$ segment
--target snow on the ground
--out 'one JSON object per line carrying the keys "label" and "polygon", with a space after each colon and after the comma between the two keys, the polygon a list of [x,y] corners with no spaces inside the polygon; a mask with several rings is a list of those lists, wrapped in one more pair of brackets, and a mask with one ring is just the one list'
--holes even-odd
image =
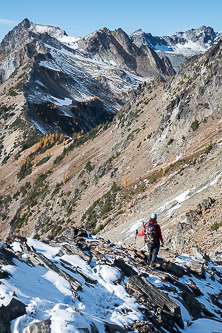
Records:
{"label": "snow on the ground", "polygon": [[[123,284],[114,285],[114,282],[120,279],[121,275],[119,270],[107,265],[97,265],[96,263],[91,266],[77,255],[64,255],[61,257],[56,256],[60,250],[59,246],[50,246],[37,240],[27,238],[27,245],[36,249],[35,250],[54,262],[61,269],[82,283],[82,290],[78,292],[80,299],[79,301],[72,293],[70,283],[64,278],[55,272],[38,265],[34,267],[28,264],[28,255],[23,254],[24,262],[14,258],[14,266],[8,265],[2,267],[2,270],[10,273],[11,277],[0,284],[0,305],[7,305],[10,301],[14,292],[17,296],[27,307],[27,314],[20,317],[12,322],[11,331],[14,333],[22,333],[23,329],[35,320],[40,321],[50,318],[52,323],[51,326],[52,332],[61,332],[66,333],[79,332],[77,328],[88,328],[91,332],[90,323],[93,322],[100,328],[99,333],[104,332],[104,328],[103,321],[117,324],[123,327],[132,323],[136,320],[141,320],[142,316],[135,299],[130,296],[126,291]],[[90,278],[97,281],[97,284],[91,285],[85,282],[84,278],[79,274],[74,272],[77,267]],[[64,261],[75,270],[72,272],[61,265],[60,258]],[[20,243],[16,242],[12,244],[12,249],[16,252],[21,249]],[[129,314],[126,309],[130,309]]]}
{"label": "snow on the ground", "polygon": [[178,43],[173,46],[174,52],[180,54],[182,52],[186,54],[186,51],[188,54],[192,52],[198,53],[197,54],[206,52],[207,49],[210,48],[210,45],[206,44],[202,45],[198,43],[195,43],[190,40],[187,40],[185,44]]}
{"label": "snow on the ground", "polygon": [[22,252],[22,249],[19,242],[14,242],[11,244],[11,248],[12,248],[14,252]]}
{"label": "snow on the ground", "polygon": [[156,50],[154,51],[160,51],[172,53],[173,51],[173,49],[167,45],[156,44],[155,47],[152,47]]}
{"label": "snow on the ground", "polygon": [[169,44],[171,45],[157,44],[154,46],[154,50],[158,52],[160,51],[165,52],[171,54],[176,54],[180,55],[181,54],[189,57],[198,54],[206,52],[212,45],[209,43],[204,43],[204,44],[198,41],[197,42],[193,42],[193,41],[186,37],[186,34],[183,34],[183,38],[184,42],[173,43]]}
{"label": "snow on the ground", "polygon": [[222,324],[221,322],[217,322],[213,320],[204,318],[202,318],[198,320],[193,322],[191,326],[185,327],[184,332],[189,333],[197,333],[201,332],[202,333],[221,333],[222,331]]}
{"label": "snow on the ground", "polygon": [[69,98],[60,99],[58,98],[54,98],[54,104],[59,105],[64,105],[62,106],[67,105],[68,105],[72,104],[72,100]]}
{"label": "snow on the ground", "polygon": [[222,176],[222,172],[219,172],[210,180],[204,185],[199,188],[195,189],[197,188],[188,189],[178,195],[169,201],[164,203],[162,206],[157,209],[157,211],[164,211],[168,205],[174,202],[178,202],[175,205],[166,211],[166,216],[170,216],[173,211],[180,207],[183,202],[189,199],[200,192],[204,190],[210,186],[214,186]]}
{"label": "snow on the ground", "polygon": [[181,193],[169,201],[165,203],[160,207],[156,210],[159,211],[164,211],[168,205],[174,202],[177,202],[177,204],[172,207],[172,208],[168,210],[166,214],[167,216],[171,215],[172,211],[180,207],[182,202],[183,202],[189,198],[190,198],[189,192],[190,194],[190,189],[187,190]]}
{"label": "snow on the ground", "polygon": [[27,245],[30,247],[32,247],[37,251],[44,254],[48,259],[54,259],[57,254],[59,253],[60,249],[60,247],[56,246],[57,247],[53,247],[49,245],[32,238],[28,237],[30,238],[27,238]]}
{"label": "snow on the ground", "polygon": [[30,121],[36,129],[42,133],[43,134],[47,134],[48,132],[45,127],[44,125],[40,124],[40,122],[38,122],[32,119],[30,119]]}
{"label": "snow on the ground", "polygon": [[82,38],[78,37],[73,37],[65,36],[65,35],[57,39],[61,42],[67,46],[75,50],[78,49],[78,41]]}
{"label": "snow on the ground", "polygon": [[[79,332],[79,328],[87,328],[91,333],[90,323],[94,322],[100,333],[104,333],[104,326],[103,321],[117,324],[121,326],[132,324],[136,320],[143,320],[143,316],[139,309],[139,305],[134,298],[127,293],[124,287],[127,277],[121,283],[115,284],[115,281],[120,281],[121,277],[121,273],[118,269],[108,265],[100,265],[94,257],[90,265],[77,255],[67,255],[58,256],[60,252],[61,247],[57,245],[51,246],[31,238],[27,238],[27,245],[34,248],[38,252],[42,254],[53,262],[59,268],[77,280],[82,284],[82,289],[78,291],[79,299],[73,295],[70,283],[63,277],[54,271],[45,268],[39,265],[30,265],[28,261],[29,255],[23,252],[22,260],[14,259],[14,265],[3,266],[2,270],[12,274],[8,279],[1,280],[0,287],[0,305],[7,305],[10,301],[15,293],[18,299],[22,301],[26,306],[27,313],[13,321],[11,325],[11,333],[22,333],[24,328],[35,321],[40,321],[51,318],[51,332],[59,332],[68,333]],[[210,274],[206,273],[206,279],[200,279],[194,276],[185,275],[179,280],[186,285],[190,283],[196,284],[204,295],[197,298],[210,311],[214,314],[215,319],[219,318],[215,308],[210,299],[210,294],[219,294],[222,289],[218,276],[215,275],[215,282],[210,278]],[[174,299],[180,305],[182,317],[185,323],[185,327],[184,331],[189,333],[198,332],[222,332],[221,328],[222,324],[213,320],[201,318],[193,322],[191,316],[183,305],[178,299],[175,293],[169,291],[169,296]],[[160,278],[154,273],[148,275],[147,280],[158,288],[170,282],[162,282]],[[187,267],[194,258],[184,254],[177,257],[175,261],[178,264]],[[13,242],[10,247],[16,252],[21,251],[21,245],[17,242]],[[85,279],[77,272],[80,271],[92,280],[97,281],[97,283],[87,283]],[[222,271],[221,267],[210,264],[217,270]],[[132,231],[136,226],[131,225]],[[141,224],[141,220],[139,220],[137,225]]]}
{"label": "snow on the ground", "polygon": [[[205,279],[201,279],[199,278],[194,276],[190,277],[186,275],[183,276],[179,281],[187,285],[190,283],[193,283],[198,286],[201,291],[203,294],[203,296],[198,297],[198,301],[204,305],[209,311],[213,313],[218,320],[220,320],[220,317],[217,312],[218,308],[211,302],[210,295],[213,294],[217,295],[222,291],[222,287],[220,283],[220,279],[219,277],[215,275],[215,279],[214,282],[211,278],[211,275],[207,272],[206,271]],[[186,268],[190,266],[191,265],[191,261],[195,261],[198,260],[191,256],[184,254],[183,255],[179,255],[174,262]],[[217,266],[218,271],[222,272],[222,268],[219,266]],[[221,333],[222,331],[222,323],[220,323],[221,327]],[[199,263],[203,260],[198,259]]]}
{"label": "snow on the ground", "polygon": [[124,233],[125,235],[124,239],[122,239],[124,240],[117,243],[120,244],[124,242],[128,239],[133,237],[134,235],[135,237],[135,231],[140,228],[143,222],[145,222],[145,221],[144,217],[143,219],[138,220],[135,222],[131,223],[131,224],[128,228],[123,230],[121,233],[121,234]]}

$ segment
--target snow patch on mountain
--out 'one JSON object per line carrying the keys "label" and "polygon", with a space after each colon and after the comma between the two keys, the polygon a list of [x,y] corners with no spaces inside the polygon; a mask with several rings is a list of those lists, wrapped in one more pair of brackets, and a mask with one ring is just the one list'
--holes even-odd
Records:
{"label": "snow patch on mountain", "polygon": [[[164,203],[162,206],[157,209],[157,211],[165,211],[166,209],[166,216],[169,217],[172,213],[172,212],[180,207],[183,202],[191,198],[198,193],[204,190],[210,186],[214,186],[222,176],[222,172],[221,172],[219,173],[218,173],[211,179],[205,184],[199,188],[195,189],[196,188],[188,189],[181,193],[169,201]],[[168,211],[167,209],[168,205],[174,203],[176,204],[171,208]]]}
{"label": "snow patch on mountain", "polygon": [[205,46],[197,43],[192,42],[191,40],[187,40],[184,44],[177,43],[170,48],[166,46],[162,45],[156,45],[155,48],[156,51],[173,52],[177,54],[181,54],[181,53],[186,56],[192,56],[194,53],[197,54],[203,53],[212,46],[209,45],[208,47],[207,43]]}
{"label": "snow patch on mountain", "polygon": [[30,30],[36,33],[42,34],[47,33],[51,36],[57,39],[62,38],[67,36],[65,32],[59,28],[47,25],[45,25],[35,24],[31,23]]}
{"label": "snow patch on mountain", "polygon": [[58,40],[65,45],[70,48],[75,50],[78,49],[78,41],[82,38],[78,37],[62,36],[63,37],[59,37]]}

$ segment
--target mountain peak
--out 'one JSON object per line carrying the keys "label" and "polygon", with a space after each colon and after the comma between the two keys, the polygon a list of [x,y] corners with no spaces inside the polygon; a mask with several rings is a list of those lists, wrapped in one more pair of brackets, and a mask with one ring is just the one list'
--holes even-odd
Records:
{"label": "mountain peak", "polygon": [[108,33],[112,31],[106,27],[103,27],[103,28],[98,31],[104,31],[102,32]]}
{"label": "mountain peak", "polygon": [[20,22],[18,26],[22,26],[28,28],[29,28],[31,24],[31,20],[30,22],[28,18],[25,18],[21,23]]}
{"label": "mountain peak", "polygon": [[[0,49],[4,49],[7,48],[7,44],[10,43],[11,40],[14,40],[14,42],[17,46],[20,42],[21,44],[21,40],[20,37],[24,36],[24,35],[26,36],[25,39],[27,38],[27,32],[30,28],[32,24],[26,17],[23,21],[16,26],[10,31],[6,35],[2,41],[0,45]],[[17,37],[20,36],[19,38]]]}
{"label": "mountain peak", "polygon": [[143,33],[143,31],[140,27],[139,29],[138,29],[133,33]]}
{"label": "mountain peak", "polygon": [[[29,38],[33,37],[33,33],[36,34],[44,34],[46,33],[52,37],[58,39],[62,37],[67,36],[66,32],[57,27],[55,27],[48,25],[44,25],[36,24],[30,21],[26,18],[10,31],[4,38],[1,44],[0,43],[0,48],[4,49],[7,48],[7,44],[13,44],[17,47],[23,43],[23,42],[27,43]],[[12,46],[14,45],[10,45],[10,47]]]}

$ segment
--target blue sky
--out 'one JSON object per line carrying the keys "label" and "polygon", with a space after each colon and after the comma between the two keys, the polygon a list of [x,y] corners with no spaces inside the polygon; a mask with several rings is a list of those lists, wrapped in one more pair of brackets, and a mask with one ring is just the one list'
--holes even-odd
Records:
{"label": "blue sky", "polygon": [[208,25],[214,28],[215,31],[222,31],[222,22],[221,18],[222,8],[222,0],[120,0],[40,0],[36,1],[24,0],[1,1],[0,20],[0,41],[16,25],[26,18],[35,23],[39,24],[56,26],[66,31],[69,36],[77,37],[78,36],[83,37],[94,31],[106,27],[113,31],[119,27],[129,34],[140,28],[144,31],[159,36],[168,35],[180,31],[185,31],[192,28],[195,29],[203,25]]}

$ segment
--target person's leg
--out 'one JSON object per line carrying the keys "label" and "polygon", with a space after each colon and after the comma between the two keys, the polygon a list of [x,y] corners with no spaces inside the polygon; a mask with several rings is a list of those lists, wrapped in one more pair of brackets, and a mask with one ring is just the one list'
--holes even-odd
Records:
{"label": "person's leg", "polygon": [[150,260],[151,258],[150,265],[153,269],[155,266],[155,264],[157,257],[159,249],[159,245],[158,247],[154,247],[152,250],[152,254]]}
{"label": "person's leg", "polygon": [[147,248],[148,252],[147,261],[149,265],[151,263],[152,255],[152,249],[151,244],[150,246],[147,242]]}

